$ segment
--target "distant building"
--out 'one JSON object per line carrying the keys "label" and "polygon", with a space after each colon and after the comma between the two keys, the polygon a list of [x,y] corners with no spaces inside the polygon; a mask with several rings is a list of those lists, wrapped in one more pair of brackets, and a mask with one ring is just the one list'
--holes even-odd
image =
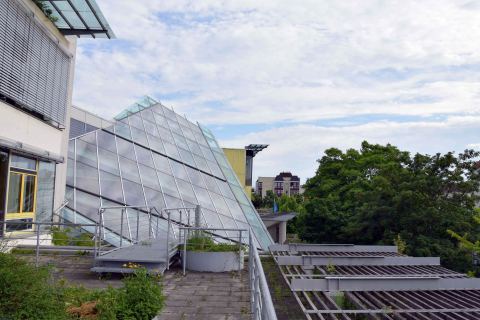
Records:
{"label": "distant building", "polygon": [[251,144],[242,149],[232,148],[222,148],[232,168],[240,180],[240,184],[243,186],[248,197],[251,198],[252,187],[253,159],[257,153],[268,147],[268,145],[258,144]]}
{"label": "distant building", "polygon": [[271,190],[278,196],[285,195],[289,196],[303,193],[303,189],[301,187],[300,178],[290,172],[282,172],[275,177],[259,177],[256,182],[256,187],[255,191],[257,195],[261,195],[263,199],[266,195],[267,191]]}

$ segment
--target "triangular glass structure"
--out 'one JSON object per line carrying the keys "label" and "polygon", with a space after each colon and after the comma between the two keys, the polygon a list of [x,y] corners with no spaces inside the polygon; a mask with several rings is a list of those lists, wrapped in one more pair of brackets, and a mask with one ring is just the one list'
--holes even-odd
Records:
{"label": "triangular glass structure", "polygon": [[[258,247],[267,250],[272,240],[258,214],[245,193],[224,154],[210,130],[200,125],[195,124],[154,100],[148,97],[117,115],[114,125],[106,129],[100,129],[70,140],[69,149],[67,188],[68,216],[76,222],[85,221],[99,221],[98,208],[107,205],[130,206],[149,206],[157,209],[201,206],[202,225],[214,228],[252,229]],[[110,230],[121,228],[111,223]]]}

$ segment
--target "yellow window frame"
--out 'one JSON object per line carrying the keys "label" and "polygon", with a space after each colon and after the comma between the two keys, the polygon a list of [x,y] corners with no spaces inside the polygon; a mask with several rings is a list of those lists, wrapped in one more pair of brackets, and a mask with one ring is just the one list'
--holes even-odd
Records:
{"label": "yellow window frame", "polygon": [[[6,220],[31,218],[34,219],[36,209],[37,191],[37,173],[30,173],[19,171],[14,170],[10,170],[10,174],[15,173],[13,174],[18,174],[21,176],[20,195],[20,208],[19,212],[9,213],[7,212],[5,216]],[[34,176],[34,183],[33,206],[33,211],[29,212],[23,212],[24,199],[25,195],[24,193],[25,181],[25,176]]]}

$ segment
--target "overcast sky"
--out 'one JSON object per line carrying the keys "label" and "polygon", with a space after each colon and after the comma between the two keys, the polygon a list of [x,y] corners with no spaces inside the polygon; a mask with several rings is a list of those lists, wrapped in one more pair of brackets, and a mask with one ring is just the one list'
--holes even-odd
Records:
{"label": "overcast sky", "polygon": [[253,0],[225,1],[137,0],[133,1],[97,0],[117,36],[117,40],[80,39],[78,43],[74,104],[110,119],[143,95],[150,95],[194,121],[199,121],[212,129],[222,146],[241,147],[251,143],[271,144],[269,148],[257,155],[254,164],[254,176],[271,176],[286,170],[299,175],[303,181],[314,174],[319,159],[327,147],[358,148],[362,140],[378,143],[392,143],[412,152],[433,153],[451,151],[460,152],[469,147],[480,149],[480,1],[473,0],[390,0],[315,0],[307,1]]}

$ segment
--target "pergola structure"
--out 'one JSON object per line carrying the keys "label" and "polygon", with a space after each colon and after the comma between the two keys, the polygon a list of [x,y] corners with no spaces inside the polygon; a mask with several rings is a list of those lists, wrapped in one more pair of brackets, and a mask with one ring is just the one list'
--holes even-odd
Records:
{"label": "pergola structure", "polygon": [[439,257],[411,257],[399,253],[396,246],[316,245],[290,244],[288,245],[272,245],[270,248],[275,260],[307,319],[397,319],[401,320],[480,319],[480,279],[468,277],[464,274],[453,271],[441,266]]}

